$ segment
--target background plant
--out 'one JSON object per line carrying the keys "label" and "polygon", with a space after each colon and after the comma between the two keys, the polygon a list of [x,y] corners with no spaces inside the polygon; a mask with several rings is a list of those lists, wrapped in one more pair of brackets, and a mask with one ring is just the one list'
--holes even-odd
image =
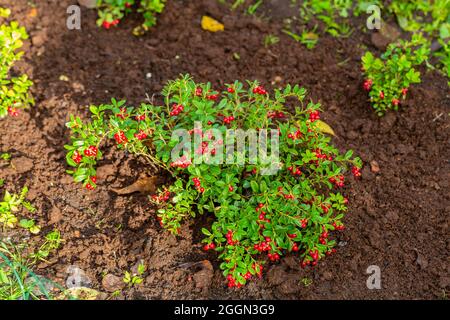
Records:
{"label": "background plant", "polygon": [[[63,288],[50,280],[35,273],[32,270],[39,259],[36,259],[36,254],[39,254],[40,249],[36,252],[30,251],[24,241],[16,244],[9,240],[0,240],[0,300],[16,300],[20,299],[25,300],[46,298],[47,299],[53,299],[53,293],[50,288],[57,288],[61,291]],[[41,247],[48,247],[45,242],[59,235],[59,231],[55,230],[46,235],[45,240]],[[50,254],[60,246],[55,246],[47,253]]]}
{"label": "background plant", "polygon": [[141,13],[144,19],[142,26],[134,30],[135,35],[142,31],[146,31],[151,27],[155,26],[157,21],[156,15],[162,12],[165,6],[166,0],[98,0],[97,4],[99,17],[97,21],[97,24],[107,29],[120,23],[124,16],[132,12],[135,7],[138,13]]}
{"label": "background plant", "polygon": [[2,18],[8,17],[11,12],[7,9],[0,8],[0,92],[0,118],[5,117],[8,113],[12,116],[18,116],[18,109],[26,108],[34,104],[34,100],[29,92],[32,83],[25,74],[13,77],[10,76],[10,72],[16,62],[21,59],[23,52],[17,50],[21,48],[23,44],[23,40],[28,38],[25,28],[20,26],[15,20],[9,23],[2,21]]}
{"label": "background plant", "polygon": [[[105,139],[114,139],[119,148],[143,157],[156,166],[170,173],[177,181],[151,197],[151,201],[160,206],[158,217],[160,224],[175,234],[179,232],[181,221],[186,218],[207,212],[215,215],[216,220],[209,229],[203,229],[205,250],[216,250],[224,262],[220,265],[228,279],[230,287],[239,287],[255,275],[260,276],[265,258],[276,262],[285,251],[299,252],[302,258],[302,266],[317,264],[318,260],[334,251],[335,241],[330,238],[330,232],[343,229],[342,219],[348,200],[334,189],[344,186],[344,174],[349,168],[356,177],[360,176],[361,161],[357,158],[353,159],[351,150],[342,156],[330,143],[330,138],[322,133],[319,125],[320,105],[312,102],[305,103],[306,89],[296,86],[275,90],[273,97],[256,82],[230,84],[221,92],[212,88],[211,84],[197,84],[188,76],[168,83],[162,92],[165,102],[161,105],[144,104],[136,108],[126,106],[124,101],[113,100],[110,105],[91,106],[92,120],[84,124],[80,118],[72,116],[67,125],[72,130],[71,145],[66,146],[68,164],[75,168],[69,171],[77,182],[81,182],[90,190],[96,187],[96,163],[102,156],[100,149]],[[209,134],[212,127],[225,134],[227,129],[271,128],[278,132],[280,140],[280,171],[274,176],[261,175],[261,171],[269,165],[264,163],[248,164],[248,153],[246,165],[228,164],[192,165],[194,152],[206,159],[214,156],[224,142]],[[171,159],[171,150],[180,141],[172,139],[172,131],[181,128],[190,128],[193,138],[196,134],[200,140],[192,146],[191,154],[175,161]],[[201,121],[204,130],[193,129],[195,121]],[[288,99],[295,99],[295,107],[291,109],[286,106]],[[243,156],[234,152],[233,157]]]}
{"label": "background plant", "polygon": [[370,101],[374,110],[381,116],[389,109],[398,110],[401,100],[405,100],[411,84],[420,82],[420,72],[414,69],[428,59],[430,51],[429,42],[420,34],[414,34],[410,41],[401,40],[397,43],[389,45],[385,53],[381,55],[381,58],[377,58],[370,52],[366,52],[362,59],[363,68],[366,78],[364,85],[364,89],[369,92]]}
{"label": "background plant", "polygon": [[[35,209],[30,203],[25,200],[26,195],[28,191],[28,187],[24,187],[19,195],[9,193],[6,190],[2,201],[0,201],[0,223],[4,231],[7,228],[14,228],[19,220],[15,214],[24,208],[31,212],[35,212]],[[34,226],[33,231],[36,231],[36,226],[32,225]]]}

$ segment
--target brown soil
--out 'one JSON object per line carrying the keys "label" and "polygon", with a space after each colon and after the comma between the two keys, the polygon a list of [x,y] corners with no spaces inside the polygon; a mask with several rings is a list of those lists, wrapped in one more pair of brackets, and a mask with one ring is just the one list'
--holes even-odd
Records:
{"label": "brown soil", "polygon": [[[140,17],[130,16],[116,29],[107,31],[95,27],[95,11],[82,10],[82,31],[70,31],[65,27],[67,6],[76,1],[41,0],[37,2],[38,16],[30,17],[28,0],[0,1],[0,5],[8,5],[13,11],[13,16],[26,26],[32,36],[25,46],[26,55],[20,67],[32,76],[37,105],[28,112],[22,112],[19,118],[0,120],[0,152],[12,152],[15,168],[0,166],[0,178],[6,179],[4,189],[16,191],[23,185],[30,187],[30,199],[38,209],[35,216],[46,232],[56,226],[65,240],[63,247],[49,263],[40,265],[37,272],[63,284],[68,266],[76,265],[85,271],[97,289],[102,290],[102,275],[109,273],[121,276],[142,258],[148,268],[144,283],[135,289],[124,289],[122,298],[133,299],[281,299],[436,299],[444,296],[449,289],[448,234],[450,189],[449,114],[450,101],[446,79],[435,72],[425,72],[422,84],[414,86],[403,109],[379,119],[370,109],[365,93],[361,89],[360,59],[365,45],[372,49],[369,35],[356,30],[348,40],[322,36],[315,50],[308,50],[280,32],[282,19],[286,17],[289,1],[269,1],[271,21],[242,15],[220,6],[213,0],[191,1],[170,1],[156,28],[143,37],[135,38],[130,33]],[[257,79],[269,88],[277,76],[282,78],[280,85],[300,83],[309,90],[312,98],[323,103],[325,119],[338,134],[334,141],[342,150],[352,149],[364,159],[363,179],[358,181],[351,180],[345,190],[350,199],[350,208],[345,220],[348,227],[339,240],[338,254],[324,260],[313,270],[301,270],[297,256],[288,256],[270,269],[264,278],[239,290],[228,290],[219,269],[215,255],[202,252],[199,242],[198,229],[204,218],[183,226],[181,236],[175,238],[159,227],[152,207],[145,196],[137,195],[118,197],[109,188],[126,186],[147,169],[139,161],[112,149],[108,151],[99,168],[99,189],[94,193],[83,190],[67,175],[63,145],[68,142],[68,132],[64,125],[70,113],[87,115],[87,105],[107,102],[111,97],[124,98],[135,104],[160,90],[165,81],[176,77],[181,73],[190,73],[198,81],[210,81],[217,86],[236,80]],[[382,274],[382,290],[369,290],[366,286],[366,270],[371,264],[380,266]],[[226,32],[213,34],[200,29],[200,19],[205,13],[224,22]],[[214,272],[200,267],[183,268],[179,264],[204,260],[213,262]],[[277,34],[281,41],[267,50],[262,43],[267,33]],[[376,161],[381,169],[377,174],[370,171],[370,161]],[[312,285],[305,287],[300,281],[305,278],[313,279]],[[67,76],[69,81],[59,81],[61,75]],[[234,53],[239,53],[240,60],[233,59]]]}

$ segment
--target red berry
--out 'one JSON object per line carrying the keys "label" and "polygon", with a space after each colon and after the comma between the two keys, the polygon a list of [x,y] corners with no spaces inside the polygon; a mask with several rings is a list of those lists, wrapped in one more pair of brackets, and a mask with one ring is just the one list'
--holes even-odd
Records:
{"label": "red berry", "polygon": [[384,99],[384,95],[385,96],[383,91],[380,91],[379,95],[380,99]]}
{"label": "red berry", "polygon": [[229,93],[234,93],[235,92],[234,88],[230,87],[228,87],[227,90]]}
{"label": "red berry", "polygon": [[398,99],[394,98],[392,101],[392,103],[394,106],[398,106],[400,102]]}
{"label": "red berry", "polygon": [[195,92],[195,96],[202,96],[203,92],[202,88],[196,88]]}
{"label": "red berry", "polygon": [[76,164],[78,164],[82,161],[82,157],[80,153],[77,151],[76,150],[73,154],[72,159]]}
{"label": "red berry", "polygon": [[371,79],[367,79],[364,83],[364,85],[363,86],[366,91],[370,91],[371,87],[372,87],[373,81]]}
{"label": "red berry", "polygon": [[120,131],[115,134],[114,133],[114,138],[118,144],[124,144],[128,142],[128,140],[123,131]]}
{"label": "red berry", "polygon": [[134,136],[139,140],[143,140],[147,138],[147,134],[142,130],[140,130],[138,134],[137,132]]}
{"label": "red berry", "polygon": [[88,157],[96,157],[98,152],[98,150],[96,146],[92,146],[88,147],[88,148],[84,150],[84,154]]}
{"label": "red berry", "polygon": [[229,188],[228,188],[231,193],[234,189],[233,186],[229,186]]}
{"label": "red berry", "polygon": [[19,113],[18,109],[10,107],[8,107],[7,110],[10,116],[15,117],[16,117],[20,114]]}
{"label": "red berry", "polygon": [[86,185],[86,189],[90,191],[94,190],[96,188],[89,183],[87,184]]}

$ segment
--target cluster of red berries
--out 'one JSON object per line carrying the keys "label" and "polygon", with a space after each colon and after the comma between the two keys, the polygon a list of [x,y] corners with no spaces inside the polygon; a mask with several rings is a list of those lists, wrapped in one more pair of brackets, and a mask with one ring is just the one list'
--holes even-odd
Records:
{"label": "cluster of red berries", "polygon": [[[203,141],[199,147],[196,151],[197,152],[195,153],[200,155],[208,153],[209,150],[208,146],[209,148],[209,143],[207,141]],[[215,154],[215,149],[211,151],[214,151],[214,152],[213,156]]]}
{"label": "cluster of red berries", "polygon": [[72,160],[77,164],[81,163],[82,159],[82,155],[77,151],[76,151],[73,153]]}
{"label": "cluster of red berries", "polygon": [[364,90],[369,91],[370,91],[371,88],[373,84],[373,81],[371,79],[367,79],[366,81],[365,79],[363,86]]}
{"label": "cluster of red berries", "polygon": [[309,119],[312,123],[313,122],[320,119],[320,112],[316,110],[315,111],[311,111],[309,115]]}
{"label": "cluster of red berries", "polygon": [[219,95],[220,94],[211,94],[213,95],[208,95],[206,98],[209,100],[214,101],[218,99]]}
{"label": "cluster of red berries", "polygon": [[[94,176],[89,179],[92,181],[87,183],[85,187],[86,187],[87,190],[91,191],[95,189],[95,187],[94,186],[97,182],[97,178],[98,177]],[[91,182],[92,182],[94,185],[92,185]]]}
{"label": "cluster of red berries", "polygon": [[319,242],[320,244],[325,245],[327,244],[328,232],[325,230],[324,229],[320,237],[319,238]]}
{"label": "cluster of red berries", "polygon": [[288,171],[290,171],[293,176],[300,176],[302,173],[303,172],[299,169],[301,168],[296,168],[296,169],[291,166],[289,168],[288,166]]}
{"label": "cluster of red berries", "polygon": [[203,91],[202,88],[196,88],[195,92],[195,96],[201,96],[203,95]]}
{"label": "cluster of red berries", "polygon": [[224,117],[223,121],[225,124],[229,124],[233,121],[235,120],[234,116],[230,116],[228,117]]}
{"label": "cluster of red berries", "polygon": [[329,205],[321,204],[321,208],[324,213],[327,214],[329,210]]}
{"label": "cluster of red berries", "polygon": [[202,187],[201,188],[201,183],[199,179],[200,178],[195,177],[192,179],[194,183],[194,185],[199,192],[202,193],[206,190]]}
{"label": "cluster of red berries", "polygon": [[277,253],[268,253],[268,257],[270,261],[274,262],[280,260],[280,255]]}
{"label": "cluster of red berries", "polygon": [[227,277],[228,283],[228,288],[234,288],[232,287],[241,288],[242,286],[242,284],[238,282],[235,281],[237,280],[233,278],[232,275],[228,275]]}
{"label": "cluster of red berries", "polygon": [[233,238],[233,232],[230,230],[228,230],[227,234],[225,236],[227,240],[227,244],[230,245],[235,245],[239,242],[238,241],[234,241]]}
{"label": "cluster of red berries", "polygon": [[105,21],[104,21],[102,25],[105,29],[109,29],[113,26],[114,26],[118,25],[120,21],[119,19],[116,19],[111,22]]}
{"label": "cluster of red berries", "polygon": [[288,138],[293,140],[301,138],[302,134],[300,130],[298,130],[294,133],[290,133],[288,134]]}
{"label": "cluster of red berries", "polygon": [[128,112],[127,114],[127,109],[125,108],[121,108],[119,113],[116,114],[117,117],[123,120],[129,116]]}
{"label": "cluster of red berries", "polygon": [[160,202],[167,202],[169,199],[171,194],[169,190],[166,190],[158,196],[159,195],[152,195],[151,197],[153,201]]}
{"label": "cluster of red berries", "polygon": [[327,156],[325,153],[324,155],[320,149],[316,149],[315,152],[316,157],[319,159],[332,161],[332,159],[333,159],[331,155]]}
{"label": "cluster of red berries", "polygon": [[88,148],[84,150],[84,152],[85,156],[90,157],[96,157],[98,153],[98,148],[95,146],[89,146]]}
{"label": "cluster of red berries", "polygon": [[301,228],[303,228],[303,229],[307,227],[308,221],[307,219],[303,219],[299,222],[301,222]]}
{"label": "cluster of red berries", "polygon": [[339,175],[339,176],[329,178],[329,181],[334,184],[338,187],[342,187],[344,186],[344,182],[345,178],[343,175]]}
{"label": "cluster of red berries", "polygon": [[285,118],[285,114],[283,112],[279,111],[268,111],[267,116],[269,118],[276,119],[280,119]]}
{"label": "cluster of red berries", "polygon": [[147,115],[143,114],[142,115],[138,115],[134,118],[138,121],[142,121],[145,120],[146,116]]}
{"label": "cluster of red berries", "polygon": [[181,113],[184,109],[184,107],[180,104],[174,104],[172,108],[172,111],[170,112],[170,116],[176,116]]}
{"label": "cluster of red berries", "polygon": [[135,138],[139,140],[143,140],[147,138],[148,135],[142,130],[141,129],[138,133],[134,134]]}
{"label": "cluster of red berries", "polygon": [[352,167],[351,171],[355,178],[356,177],[361,177],[361,173],[360,169],[356,167]]}
{"label": "cluster of red berries", "polygon": [[267,92],[262,86],[258,86],[254,88],[253,91],[254,94],[266,95],[267,93]]}
{"label": "cluster of red berries", "polygon": [[19,114],[19,110],[16,108],[12,108],[10,105],[7,109],[8,112],[10,116],[15,117],[17,117]]}
{"label": "cluster of red berries", "polygon": [[192,163],[190,159],[187,159],[187,157],[183,155],[180,159],[176,161],[171,163],[170,166],[172,167],[185,168],[189,167]]}
{"label": "cluster of red berries", "polygon": [[254,245],[254,249],[260,252],[269,251],[271,248],[270,244],[268,242],[264,241],[262,242]]}
{"label": "cluster of red berries", "polygon": [[114,134],[114,139],[116,140],[117,144],[126,144],[128,141],[127,137],[126,137],[124,132],[122,131],[120,131]]}
{"label": "cluster of red berries", "polygon": [[203,249],[204,251],[213,250],[217,247],[216,246],[214,243],[209,243],[211,244],[207,244],[203,246]]}
{"label": "cluster of red berries", "polygon": [[337,225],[336,222],[333,222],[332,225],[335,229],[335,230],[339,231],[343,231],[345,228],[345,226],[343,225]]}

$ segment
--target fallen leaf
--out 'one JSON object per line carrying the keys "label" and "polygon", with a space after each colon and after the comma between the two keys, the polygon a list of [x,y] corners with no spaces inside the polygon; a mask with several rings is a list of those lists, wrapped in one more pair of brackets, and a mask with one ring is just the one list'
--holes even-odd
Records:
{"label": "fallen leaf", "polygon": [[112,188],[111,190],[119,195],[127,195],[131,194],[135,192],[146,193],[154,193],[156,190],[156,185],[159,178],[156,176],[152,176],[154,177],[146,177],[140,178],[135,182],[131,185],[124,188],[118,189]]}
{"label": "fallen leaf", "polygon": [[60,81],[68,82],[69,80],[69,78],[65,75],[61,75],[59,78]]}
{"label": "fallen leaf", "polygon": [[371,170],[372,172],[377,173],[381,170],[380,169],[378,162],[377,164],[377,161],[374,160],[370,162]]}
{"label": "fallen leaf", "polygon": [[135,27],[132,32],[134,36],[138,37],[142,36],[147,32],[149,28],[145,25],[141,25],[136,27]]}
{"label": "fallen leaf", "polygon": [[224,31],[224,25],[219,22],[216,20],[208,16],[203,16],[202,18],[201,25],[204,30],[212,32]]}
{"label": "fallen leaf", "polygon": [[32,8],[28,13],[28,17],[36,17],[38,13],[38,10],[36,8]]}
{"label": "fallen leaf", "polygon": [[315,123],[316,121],[317,126],[322,133],[329,134],[335,136],[335,134],[332,128],[326,123],[320,120],[316,120]]}
{"label": "fallen leaf", "polygon": [[55,299],[60,300],[65,300],[69,299],[84,300],[104,300],[107,296],[107,295],[103,293],[93,289],[85,287],[78,287],[76,288],[71,288],[66,290],[62,293]]}

